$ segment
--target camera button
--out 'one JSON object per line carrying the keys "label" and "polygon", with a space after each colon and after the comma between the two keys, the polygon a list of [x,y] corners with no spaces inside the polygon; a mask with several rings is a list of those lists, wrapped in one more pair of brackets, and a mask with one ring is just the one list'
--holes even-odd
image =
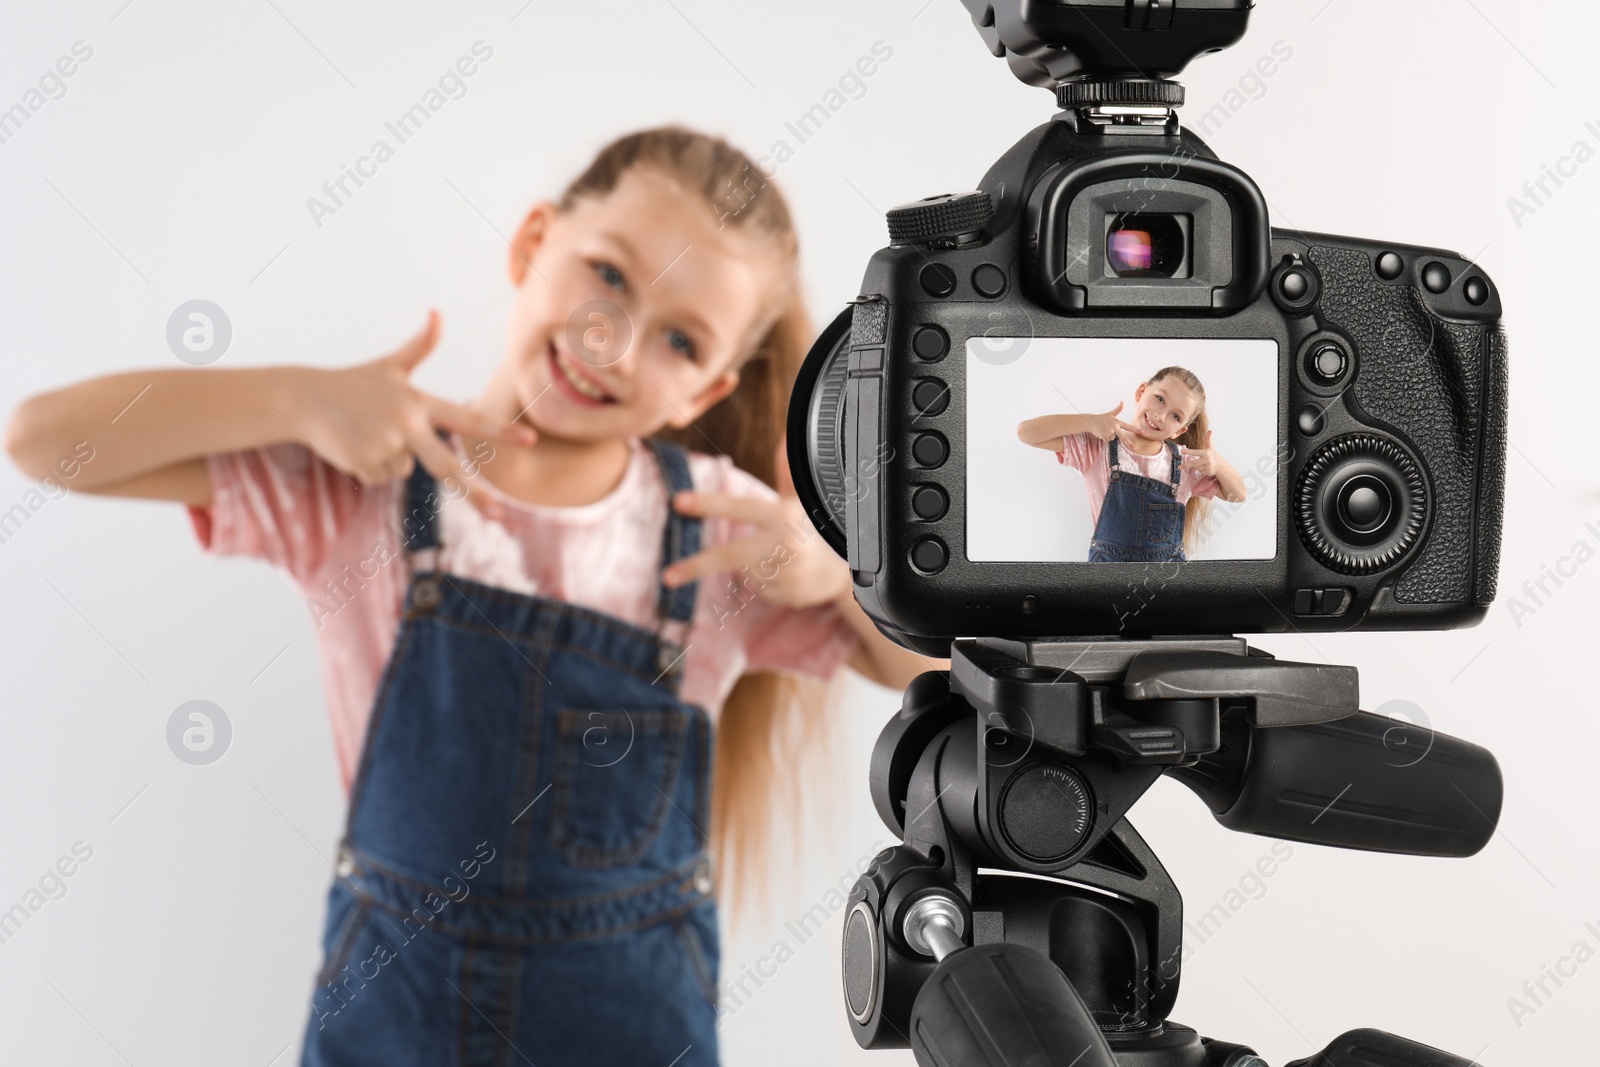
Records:
{"label": "camera button", "polygon": [[949,337],[942,328],[932,325],[923,325],[913,334],[912,349],[918,357],[929,362],[939,361],[947,354],[949,347]]}
{"label": "camera button", "polygon": [[948,501],[946,495],[938,486],[924,485],[916,489],[912,497],[912,507],[915,514],[920,518],[927,521],[933,521],[943,517],[948,507]]}
{"label": "camera button", "polygon": [[1302,271],[1292,270],[1285,273],[1280,281],[1280,291],[1287,301],[1297,302],[1304,297],[1310,288],[1310,281]]}
{"label": "camera button", "polygon": [[1293,602],[1293,612],[1297,615],[1308,615],[1315,614],[1321,593],[1318,589],[1302,588],[1295,591]]}
{"label": "camera button", "polygon": [[1297,414],[1297,427],[1303,435],[1310,437],[1321,433],[1325,424],[1323,411],[1313,404],[1306,404],[1300,408]]}
{"label": "camera button", "polygon": [[982,264],[973,271],[972,278],[973,287],[983,296],[991,298],[1000,296],[1006,288],[1006,276],[1004,271],[992,264]]}
{"label": "camera button", "polygon": [[1358,535],[1368,535],[1382,528],[1391,514],[1393,502],[1387,486],[1380,478],[1362,474],[1349,479],[1341,489],[1337,498],[1339,517],[1349,532]]}
{"label": "camera button", "polygon": [[924,467],[933,468],[943,464],[948,454],[948,447],[943,437],[935,433],[923,433],[916,437],[912,446],[912,454],[917,463]]}
{"label": "camera button", "polygon": [[942,298],[950,295],[956,287],[956,277],[954,271],[946,265],[936,263],[925,266],[919,276],[921,286],[925,292],[932,296]]}
{"label": "camera button", "polygon": [[1487,301],[1489,294],[1488,284],[1480,277],[1471,277],[1464,283],[1463,292],[1468,302],[1475,306],[1481,306]]}
{"label": "camera button", "polygon": [[947,408],[950,396],[948,388],[944,382],[934,378],[923,378],[917,382],[912,391],[912,400],[918,416],[935,416],[940,414]]}
{"label": "camera button", "polygon": [[1330,341],[1315,347],[1311,352],[1307,361],[1307,371],[1317,384],[1326,385],[1335,384],[1343,378],[1348,370],[1349,360],[1343,348],[1337,344]]}
{"label": "camera button", "polygon": [[1422,269],[1421,276],[1424,286],[1431,292],[1436,294],[1444,292],[1451,284],[1451,273],[1442,263],[1435,261],[1428,264]]}
{"label": "camera button", "polygon": [[925,573],[935,573],[943,569],[948,559],[946,548],[938,539],[929,537],[918,540],[913,546],[911,552],[911,561],[916,568]]}
{"label": "camera button", "polygon": [[1393,280],[1399,277],[1404,269],[1404,263],[1402,259],[1397,253],[1391,251],[1383,253],[1377,258],[1375,266],[1376,272],[1380,277],[1386,280]]}

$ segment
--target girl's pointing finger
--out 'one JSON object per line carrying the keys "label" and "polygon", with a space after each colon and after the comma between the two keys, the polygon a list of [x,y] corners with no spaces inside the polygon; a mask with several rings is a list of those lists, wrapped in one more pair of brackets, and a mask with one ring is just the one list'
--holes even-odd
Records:
{"label": "girl's pointing finger", "polygon": [[700,516],[717,516],[745,522],[764,523],[777,521],[780,505],[774,501],[728,494],[693,491],[683,491],[674,495],[672,504],[681,513]]}

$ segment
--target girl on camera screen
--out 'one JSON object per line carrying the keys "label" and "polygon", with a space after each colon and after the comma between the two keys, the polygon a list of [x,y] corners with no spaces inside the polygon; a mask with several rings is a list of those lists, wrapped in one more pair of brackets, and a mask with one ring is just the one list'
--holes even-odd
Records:
{"label": "girl on camera screen", "polygon": [[1210,500],[1216,496],[1233,503],[1245,500],[1245,489],[1239,473],[1212,445],[1212,434],[1205,412],[1205,389],[1196,375],[1181,366],[1167,366],[1136,387],[1133,410],[1126,421],[1120,418],[1124,402],[1100,414],[1051,414],[1026,420],[1018,426],[1018,436],[1024,443],[1057,452],[1058,461],[1079,471],[1086,482],[1092,532],[1088,562],[1184,562],[1196,551]]}

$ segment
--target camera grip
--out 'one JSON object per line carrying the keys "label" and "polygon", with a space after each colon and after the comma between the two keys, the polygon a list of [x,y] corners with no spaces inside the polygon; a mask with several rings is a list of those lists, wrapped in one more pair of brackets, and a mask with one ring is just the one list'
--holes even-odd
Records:
{"label": "camera grip", "polygon": [[[1506,443],[1505,409],[1507,372],[1505,334],[1498,323],[1454,321],[1438,305],[1444,300],[1414,285],[1387,284],[1374,275],[1372,254],[1361,248],[1317,243],[1308,252],[1323,281],[1321,312],[1355,342],[1358,368],[1350,393],[1364,418],[1399,431],[1417,451],[1431,485],[1430,532],[1397,581],[1393,595],[1400,604],[1487,604],[1493,600],[1499,563]],[[1429,253],[1434,258],[1455,260],[1446,253]]]}
{"label": "camera grip", "polygon": [[1239,711],[1225,716],[1223,748],[1194,767],[1170,771],[1205,799],[1219,822],[1229,829],[1298,841],[1381,852],[1434,856],[1469,856],[1480,850],[1495,831],[1503,796],[1501,774],[1492,753],[1482,747],[1399,720],[1363,712],[1329,723],[1269,728],[1251,727]]}

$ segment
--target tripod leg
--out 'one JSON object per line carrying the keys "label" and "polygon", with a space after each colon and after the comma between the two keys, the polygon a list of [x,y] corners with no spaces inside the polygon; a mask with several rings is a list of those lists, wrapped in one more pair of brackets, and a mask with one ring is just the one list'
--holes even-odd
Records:
{"label": "tripod leg", "polygon": [[1382,1031],[1368,1028],[1349,1031],[1334,1040],[1321,1052],[1309,1058],[1296,1061],[1285,1067],[1478,1067],[1473,1061]]}
{"label": "tripod leg", "polygon": [[918,1062],[924,1067],[1115,1067],[1115,1058],[1088,1011],[1059,968],[1043,954],[1015,943],[992,943],[958,950],[945,957],[918,994],[912,1011],[910,1040]]}

